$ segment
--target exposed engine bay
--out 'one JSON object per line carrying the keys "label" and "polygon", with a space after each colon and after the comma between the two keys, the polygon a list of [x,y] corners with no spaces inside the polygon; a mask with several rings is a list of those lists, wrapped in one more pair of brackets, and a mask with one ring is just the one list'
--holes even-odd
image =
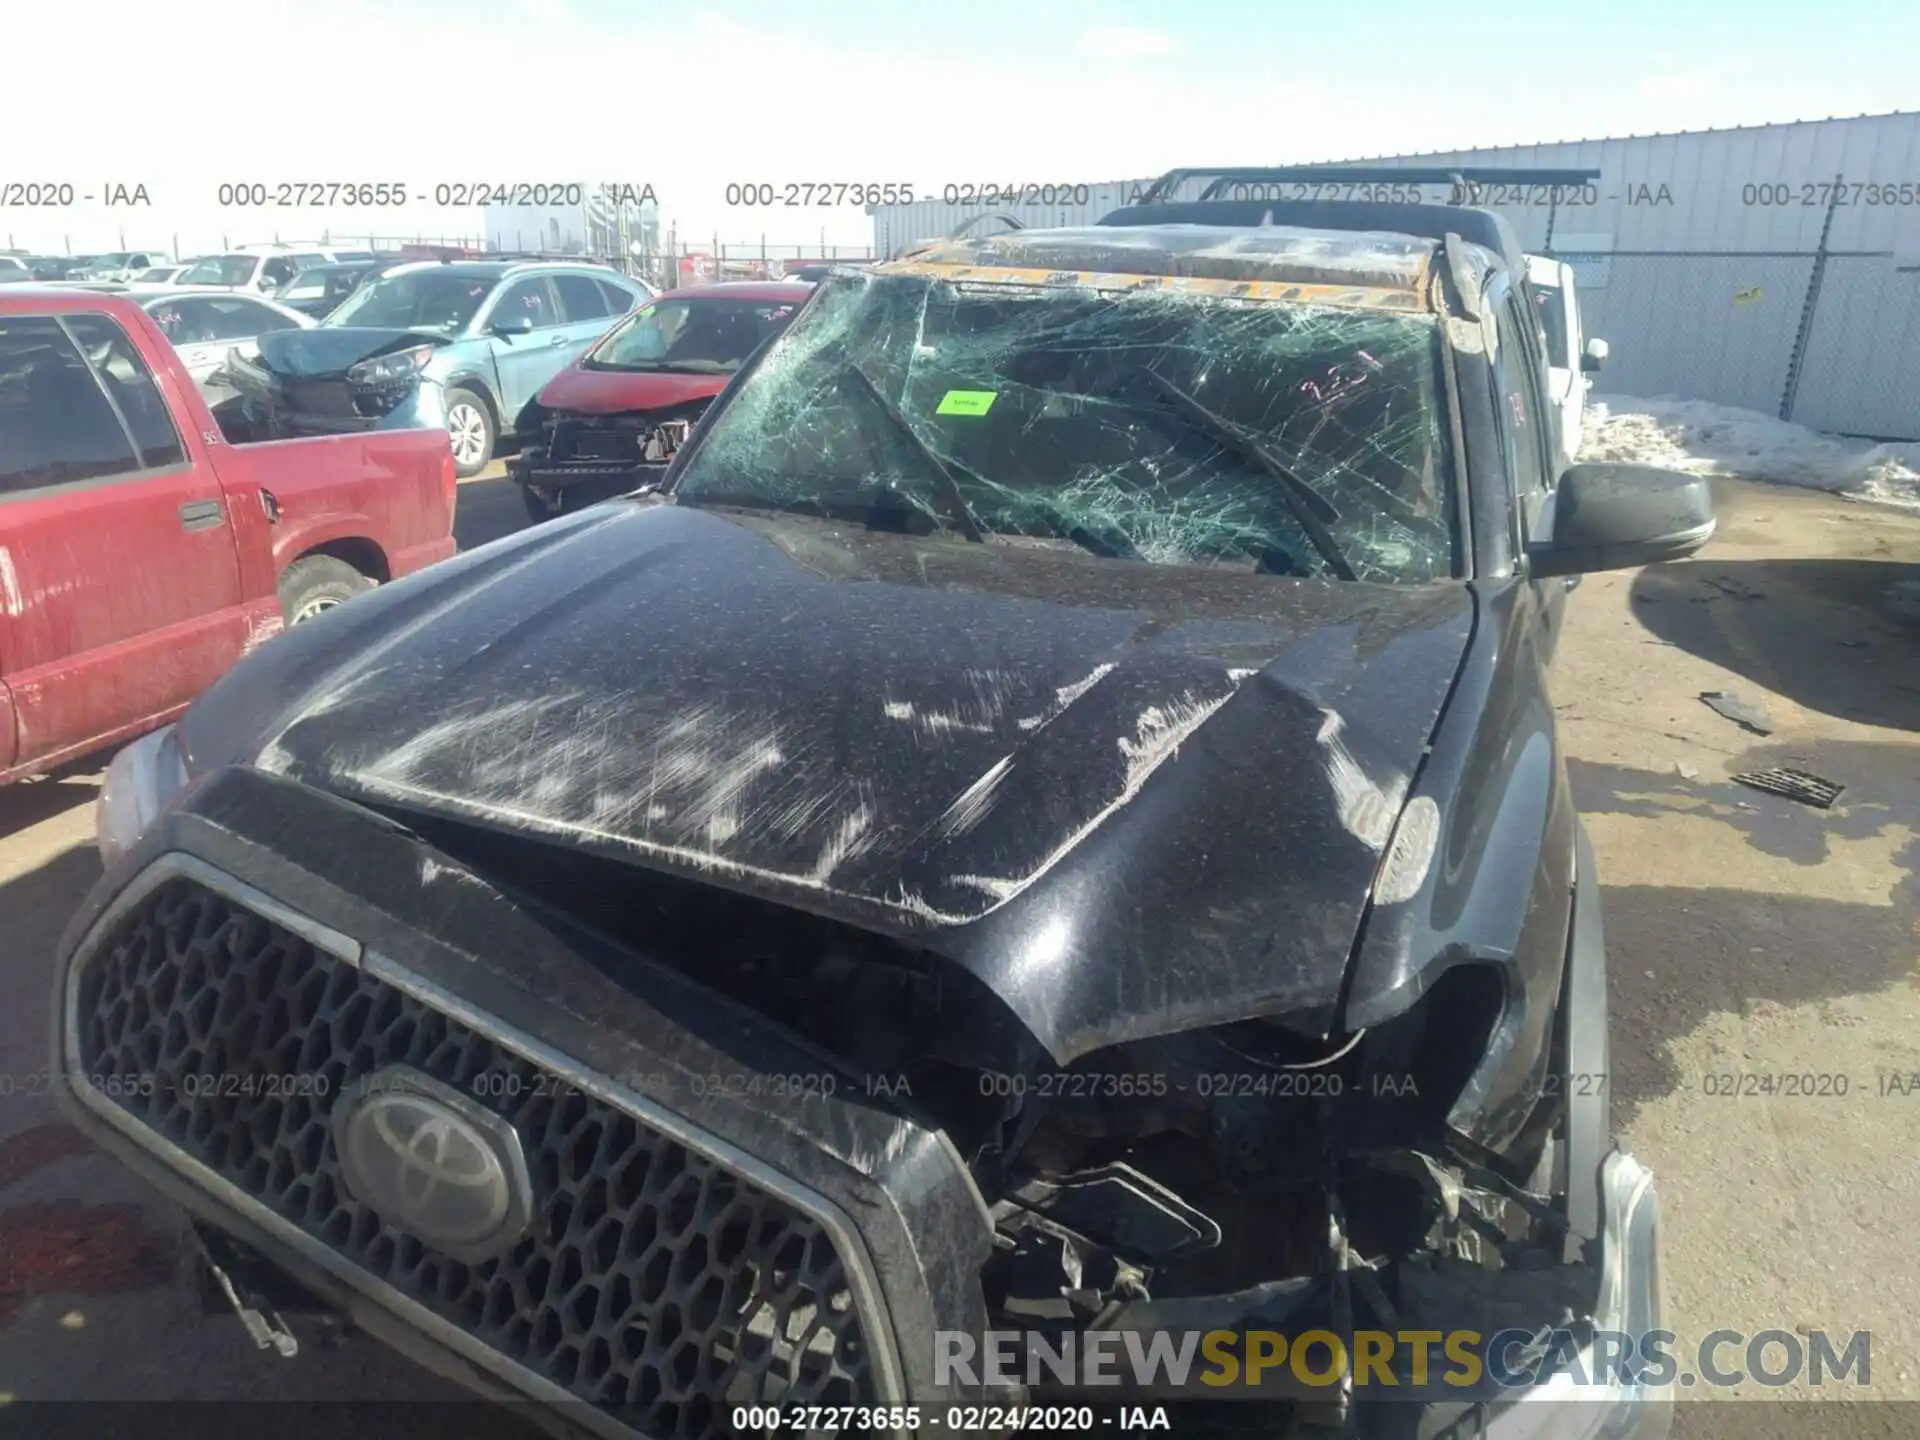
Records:
{"label": "exposed engine bay", "polygon": [[549,465],[662,465],[671,460],[690,434],[692,418],[662,420],[646,415],[585,416],[559,412],[548,414],[543,431],[544,459]]}
{"label": "exposed engine bay", "polygon": [[549,409],[531,402],[516,422],[521,450],[510,466],[517,480],[551,493],[578,485],[601,486],[610,481],[623,482],[629,488],[658,479],[686,441],[709,401],[704,400],[662,411],[591,414]]}
{"label": "exposed engine bay", "polygon": [[994,1255],[980,1277],[995,1324],[1042,1334],[1104,1329],[1308,1327],[1541,1332],[1582,1321],[1595,1293],[1593,1269],[1564,1259],[1565,1220],[1553,1194],[1557,1093],[1544,1099],[1517,1144],[1500,1156],[1449,1130],[1445,1116],[1489,1042],[1498,1013],[1498,992],[1469,966],[1455,971],[1400,1018],[1362,1033],[1319,1040],[1267,1018],[1129,1042],[1060,1067],[980,980],[924,950],[780,906],[521,837],[395,812],[410,827],[526,902],[663,963],[799,1034],[819,1054],[827,1084],[946,1131],[964,1159],[995,1221]]}

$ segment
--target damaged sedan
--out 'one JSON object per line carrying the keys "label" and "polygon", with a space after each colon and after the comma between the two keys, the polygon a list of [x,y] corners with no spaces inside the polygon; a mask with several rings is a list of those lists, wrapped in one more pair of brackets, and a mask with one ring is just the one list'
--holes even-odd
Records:
{"label": "damaged sedan", "polygon": [[551,377],[583,353],[612,323],[646,298],[638,282],[607,268],[583,263],[487,260],[466,262],[416,262],[392,266],[356,289],[317,326],[294,336],[272,337],[229,368],[249,432],[265,438],[351,433],[434,424],[446,426],[459,477],[474,477],[492,461],[499,431]]}
{"label": "damaged sedan", "polygon": [[[1652,1177],[1610,1138],[1604,946],[1593,857],[1570,798],[1549,695],[1569,576],[1690,554],[1714,528],[1704,481],[1633,466],[1553,466],[1543,361],[1520,281],[1496,246],[1391,233],[1365,232],[1155,221],[948,242],[822,285],[788,327],[734,376],[655,488],[554,520],[367,595],[259,650],[170,729],[115,761],[100,810],[105,873],[61,946],[54,1053],[74,1122],[191,1211],[205,1270],[258,1345],[289,1356],[338,1316],[490,1395],[533,1400],[583,1432],[661,1437],[739,1434],[767,1404],[846,1406],[890,1429],[915,1405],[1127,1398],[1042,1374],[1007,1386],[941,1368],[946,1339],[1011,1329],[1042,1337],[1270,1330],[1602,1337],[1662,1323]],[[1328,1387],[1266,1385],[1222,1408],[1268,1435],[1662,1434],[1669,1412],[1630,1376],[1535,1391],[1363,1386],[1346,1370]]]}
{"label": "damaged sedan", "polygon": [[759,347],[779,332],[813,291],[809,283],[725,282],[675,291],[641,307],[599,341],[576,364],[556,376],[522,411],[515,424],[521,452],[507,463],[509,475],[520,487],[528,514],[537,521],[658,482],[710,403]]}

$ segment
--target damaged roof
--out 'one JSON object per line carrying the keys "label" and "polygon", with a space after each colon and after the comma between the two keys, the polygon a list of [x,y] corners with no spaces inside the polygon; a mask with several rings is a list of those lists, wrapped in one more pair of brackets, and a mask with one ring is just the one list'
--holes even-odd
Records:
{"label": "damaged roof", "polygon": [[1321,230],[1275,225],[1233,227],[1187,224],[1152,224],[1021,231],[934,242],[875,268],[876,273],[936,275],[949,280],[1020,285],[1063,285],[1099,289],[1177,289],[1245,299],[1310,301],[1315,303],[1408,311],[1428,308],[1434,242],[1402,234]]}

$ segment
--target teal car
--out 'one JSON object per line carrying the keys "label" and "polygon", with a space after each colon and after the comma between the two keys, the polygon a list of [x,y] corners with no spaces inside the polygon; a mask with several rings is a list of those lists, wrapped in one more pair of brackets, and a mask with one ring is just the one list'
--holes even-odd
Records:
{"label": "teal car", "polygon": [[[587,263],[498,261],[424,262],[396,267],[356,291],[317,327],[272,337],[240,378],[257,411],[271,417],[271,434],[343,433],[417,423],[416,410],[444,417],[460,477],[476,475],[491,461],[500,430],[551,378],[582,355],[610,326],[653,295],[649,287],[612,269]],[[422,399],[437,392],[438,404],[423,406]]]}

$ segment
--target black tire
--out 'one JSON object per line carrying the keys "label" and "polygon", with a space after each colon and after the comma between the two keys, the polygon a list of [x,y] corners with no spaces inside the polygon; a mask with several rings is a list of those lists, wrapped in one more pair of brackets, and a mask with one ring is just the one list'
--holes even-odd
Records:
{"label": "black tire", "polygon": [[492,461],[498,440],[498,428],[492,411],[484,396],[469,388],[455,387],[447,392],[445,403],[450,442],[454,448],[457,477],[464,479],[477,475]]}
{"label": "black tire", "polygon": [[562,513],[560,505],[544,499],[528,486],[522,485],[520,489],[524,506],[531,522],[538,524],[552,519]]}
{"label": "black tire", "polygon": [[301,623],[340,605],[374,586],[373,582],[342,560],[326,555],[311,555],[296,561],[282,575],[278,587],[285,622],[289,626]]}

